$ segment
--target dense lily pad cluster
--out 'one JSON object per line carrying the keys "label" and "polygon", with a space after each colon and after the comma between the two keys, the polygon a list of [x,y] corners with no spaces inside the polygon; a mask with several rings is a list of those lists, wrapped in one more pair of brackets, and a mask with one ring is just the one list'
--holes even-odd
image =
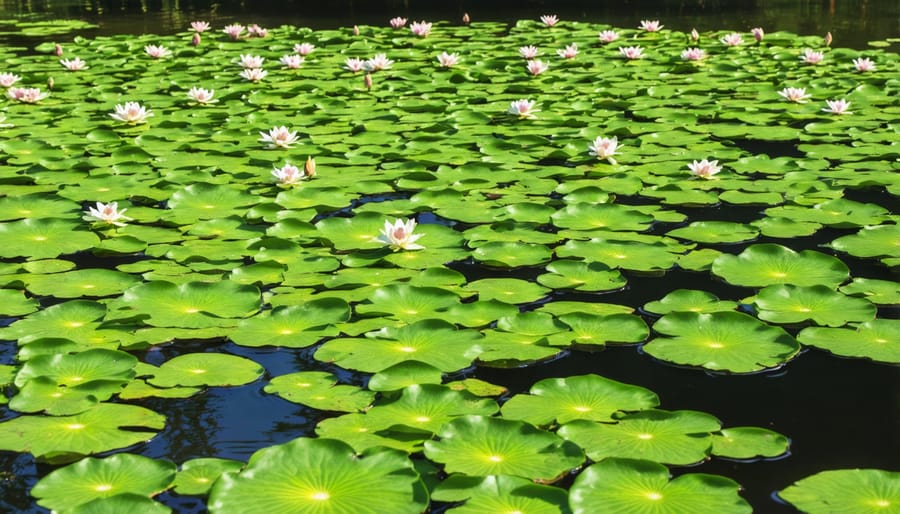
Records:
{"label": "dense lily pad cluster", "polygon": [[[670,478],[668,469],[720,457],[748,461],[785,454],[787,437],[759,427],[726,427],[711,413],[663,410],[654,391],[592,375],[544,379],[520,395],[471,377],[475,368],[528,366],[576,351],[601,360],[604,345],[634,344],[660,361],[722,373],[760,372],[785,366],[808,344],[840,355],[900,364],[900,325],[878,311],[900,303],[896,281],[852,275],[844,254],[886,269],[900,264],[898,217],[880,204],[844,198],[858,189],[897,199],[897,54],[826,47],[821,38],[753,30],[751,42],[735,32],[679,34],[650,19],[633,29],[561,21],[550,14],[537,21],[452,25],[394,18],[389,26],[317,31],[289,26],[270,29],[233,24],[217,32],[201,21],[177,36],[119,36],[40,45],[35,55],[6,55],[0,83],[7,91],[0,134],[0,238],[0,311],[11,318],[0,337],[17,345],[17,362],[0,367],[13,416],[0,423],[0,449],[30,454],[60,466],[31,491],[41,505],[62,512],[167,511],[150,497],[165,490],[207,497],[210,512],[422,512],[433,502],[454,503],[453,512],[527,511],[554,512],[749,512],[736,481],[697,472]],[[176,464],[124,452],[97,459],[88,455],[135,447],[161,431],[167,420],[144,404],[147,399],[190,398],[208,388],[237,386],[265,380],[264,392],[323,412],[314,433],[259,450],[245,463],[208,456]],[[275,377],[257,362],[221,351],[222,343],[284,350],[310,348],[310,365]],[[822,483],[889,483],[895,492],[864,501],[897,502],[895,474],[873,471],[800,481],[782,495],[804,509]],[[665,275],[676,268],[744,288],[745,298],[721,299],[709,291],[667,289]],[[645,276],[659,277],[659,297],[641,307],[606,303],[603,296]],[[156,366],[137,357],[152,346],[178,347],[202,340],[211,351],[183,351]],[[824,249],[792,248],[793,237],[828,235]],[[578,474],[567,491],[557,482],[570,473]]]}

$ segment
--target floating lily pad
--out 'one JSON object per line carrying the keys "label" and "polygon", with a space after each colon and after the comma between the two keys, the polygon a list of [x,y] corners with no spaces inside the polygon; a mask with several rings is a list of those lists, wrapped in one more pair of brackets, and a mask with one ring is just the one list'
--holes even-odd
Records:
{"label": "floating lily pad", "polygon": [[427,492],[412,464],[404,453],[381,448],[358,455],[351,447],[342,442],[329,439],[298,438],[290,442],[261,449],[251,457],[245,469],[239,473],[229,472],[222,475],[212,488],[208,504],[211,514],[241,513],[246,514],[281,512],[360,512],[369,511],[416,514],[425,510],[428,502]]}
{"label": "floating lily pad", "polygon": [[34,299],[26,297],[23,292],[10,289],[0,289],[0,315],[7,316],[21,316],[38,310],[39,306],[38,302]]}
{"label": "floating lily pad", "polygon": [[405,284],[392,284],[376,289],[369,298],[371,303],[360,304],[356,309],[358,313],[365,315],[390,315],[405,321],[412,321],[430,317],[441,317],[437,312],[448,308],[459,303],[459,297],[455,294],[444,289],[433,287],[418,287]]}
{"label": "floating lily pad", "polygon": [[148,497],[140,494],[130,493],[121,493],[112,496],[97,498],[86,503],[77,506],[70,511],[73,514],[118,514],[122,512],[128,512],[132,514],[169,514],[173,511],[163,504],[155,501]]}
{"label": "floating lily pad", "polygon": [[823,285],[834,288],[847,279],[849,275],[849,268],[837,258],[818,252],[807,250],[797,252],[781,245],[769,244],[751,245],[738,255],[724,254],[715,260],[712,267],[713,273],[723,278],[731,284],[752,287],[762,287],[775,284],[790,284],[801,286]]}
{"label": "floating lily pad", "polygon": [[310,346],[325,337],[338,335],[339,331],[334,327],[335,323],[348,321],[350,317],[350,308],[346,301],[335,298],[324,298],[307,302],[301,305],[281,307],[272,310],[270,315],[259,315],[240,321],[235,329],[229,332],[229,338],[238,345],[251,347],[268,346],[299,348]]}
{"label": "floating lily pad", "polygon": [[658,301],[649,302],[644,305],[644,310],[657,314],[663,315],[673,312],[714,312],[735,310],[737,307],[737,303],[732,301],[721,301],[714,295],[705,291],[679,289],[668,294]]}
{"label": "floating lily pad", "polygon": [[537,280],[541,285],[555,289],[574,289],[580,291],[605,291],[618,289],[625,286],[627,282],[620,272],[609,268],[605,264],[565,260],[559,260],[546,265],[548,273],[537,276]]}
{"label": "floating lily pad", "polygon": [[266,371],[260,365],[246,358],[222,353],[192,353],[177,356],[163,363],[147,381],[152,385],[159,387],[191,386],[233,386],[247,384],[259,378]]}
{"label": "floating lily pad", "polygon": [[265,392],[277,395],[287,400],[320,410],[346,412],[362,411],[374,401],[374,393],[355,386],[343,384],[337,385],[338,378],[330,373],[315,371],[293,373],[276,377],[264,388]]}
{"label": "floating lily pad", "polygon": [[900,225],[881,225],[861,228],[856,234],[840,237],[831,242],[828,246],[835,249],[857,257],[895,257],[900,254]]}
{"label": "floating lily pad", "polygon": [[70,354],[59,353],[36,356],[25,363],[16,375],[16,385],[21,387],[29,381],[37,377],[45,377],[51,379],[57,384],[67,386],[76,386],[100,380],[109,381],[123,385],[135,376],[134,368],[138,360],[134,356],[120,351],[98,348]]}
{"label": "floating lily pad", "polygon": [[668,236],[684,239],[697,242],[714,244],[731,243],[735,243],[755,239],[759,233],[754,227],[738,223],[718,221],[705,221],[701,222],[694,222],[685,227],[672,230],[667,233]]}
{"label": "floating lily pad", "polygon": [[855,330],[847,328],[831,328],[807,327],[798,334],[797,338],[801,343],[821,348],[840,356],[868,358],[877,361],[891,363],[900,363],[900,321],[891,319],[875,319],[859,324]]}
{"label": "floating lily pad", "polygon": [[861,322],[873,319],[877,310],[876,306],[864,298],[849,297],[823,285],[804,287],[788,285],[773,285],[763,288],[753,299],[753,304],[757,309],[759,319],[776,323],[795,323],[811,320],[817,324],[829,326],[841,326],[851,322]]}
{"label": "floating lily pad", "polygon": [[478,246],[472,253],[473,258],[489,266],[506,267],[531,266],[544,263],[550,260],[552,253],[550,249],[544,245],[520,243],[492,242]]}
{"label": "floating lily pad", "polygon": [[590,514],[596,512],[650,512],[662,514],[679,514],[687,511],[697,514],[750,513],[753,509],[739,494],[740,485],[730,479],[715,475],[693,473],[685,474],[671,480],[668,469],[659,463],[640,460],[609,458],[590,466],[579,474],[570,491],[570,504],[575,514]]}
{"label": "floating lily pad", "polygon": [[480,514],[490,512],[525,512],[537,514],[559,514],[568,512],[568,494],[564,489],[534,483],[522,477],[504,476],[472,477],[459,474],[455,474],[442,481],[432,493],[432,500],[448,502],[466,502],[462,505],[450,509],[446,512],[457,514]]}
{"label": "floating lily pad", "polygon": [[900,304],[900,283],[894,281],[862,278],[854,278],[852,282],[839,288],[842,293],[854,296],[861,296],[878,305],[891,305]]}
{"label": "floating lily pad", "polygon": [[410,385],[400,392],[400,396],[393,400],[376,402],[365,414],[373,430],[388,428],[400,429],[395,425],[400,425],[428,433],[434,433],[445,423],[457,417],[465,415],[479,415],[490,416],[500,409],[494,400],[478,397],[466,391],[455,391],[445,386],[434,384]]}
{"label": "floating lily pad", "polygon": [[183,463],[178,471],[172,484],[175,492],[184,495],[206,495],[214,482],[225,472],[238,471],[244,466],[243,462],[229,459],[213,458],[195,458]]}
{"label": "floating lily pad", "polygon": [[653,357],[683,365],[698,366],[712,370],[746,373],[780,366],[799,353],[800,346],[793,338],[780,328],[769,326],[746,314],[729,312],[698,313],[676,312],[665,315],[653,325],[653,329],[664,337],[657,337],[644,345],[643,350]]}
{"label": "floating lily pad", "polygon": [[254,286],[242,285],[228,281],[219,281],[214,283],[190,282],[179,285],[164,281],[151,281],[133,287],[124,292],[122,299],[123,304],[128,306],[134,314],[145,314],[150,317],[145,322],[153,326],[168,327],[203,328],[218,326],[233,326],[239,322],[234,318],[247,317],[258,311],[260,306],[260,291]]}
{"label": "floating lily pad", "polygon": [[800,480],[777,494],[800,510],[814,514],[832,512],[875,513],[894,512],[900,503],[900,473],[876,469],[841,469],[824,471]]}
{"label": "floating lily pad", "polygon": [[604,316],[575,312],[559,316],[559,320],[569,326],[572,331],[570,342],[574,345],[592,347],[601,346],[605,344],[626,343],[640,343],[647,339],[649,333],[649,329],[643,319],[638,316],[627,314],[613,314]]}
{"label": "floating lily pad", "polygon": [[788,438],[774,431],[756,427],[732,427],[713,434],[712,445],[712,454],[719,457],[725,457],[735,459],[772,458],[784,454],[788,449],[790,442]]}
{"label": "floating lily pad", "polygon": [[29,276],[26,281],[26,287],[32,294],[62,298],[99,297],[119,294],[141,280],[132,275],[114,270],[98,269],[82,269],[56,274],[43,275],[35,274]]}
{"label": "floating lily pad", "polygon": [[0,236],[5,242],[0,248],[0,257],[8,258],[19,257],[25,257],[33,259],[57,257],[61,255],[91,249],[100,243],[100,239],[81,224],[59,219],[49,218],[45,219],[28,219],[0,224]]}
{"label": "floating lily pad", "polygon": [[412,385],[423,384],[440,384],[442,380],[442,371],[435,367],[415,360],[407,360],[387,368],[373,375],[368,382],[367,388],[373,391],[396,391]]}

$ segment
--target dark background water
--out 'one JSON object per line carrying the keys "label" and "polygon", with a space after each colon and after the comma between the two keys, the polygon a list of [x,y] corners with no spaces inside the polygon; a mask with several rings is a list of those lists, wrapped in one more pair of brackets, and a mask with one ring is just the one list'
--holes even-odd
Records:
{"label": "dark background water", "polygon": [[393,16],[403,16],[415,20],[459,22],[464,13],[469,13],[473,21],[498,21],[511,22],[518,19],[536,19],[543,14],[556,14],[564,21],[583,21],[609,24],[616,27],[636,27],[641,19],[658,19],[668,28],[676,30],[728,30],[748,32],[751,27],[762,27],[768,32],[784,30],[804,35],[823,35],[830,30],[837,46],[864,48],[869,41],[900,36],[900,0],[555,0],[333,0],[326,2],[313,2],[306,0],[56,0],[0,0],[0,18],[21,16],[82,19],[101,26],[94,34],[147,33],[168,34],[184,30],[195,19],[207,20],[217,27],[236,21],[270,27],[288,24],[322,28],[346,27],[354,24],[383,25]]}

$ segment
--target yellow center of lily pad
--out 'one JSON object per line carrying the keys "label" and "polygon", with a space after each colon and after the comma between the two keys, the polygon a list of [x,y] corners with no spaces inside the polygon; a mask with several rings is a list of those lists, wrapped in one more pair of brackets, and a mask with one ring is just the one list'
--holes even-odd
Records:
{"label": "yellow center of lily pad", "polygon": [[190,313],[191,314],[199,312],[199,309],[191,307],[188,307],[184,309],[185,314],[186,313]]}
{"label": "yellow center of lily pad", "polygon": [[428,422],[432,419],[431,418],[426,416],[419,416],[414,418],[414,420],[417,422],[423,423]]}
{"label": "yellow center of lily pad", "polygon": [[646,498],[650,500],[658,501],[659,500],[663,497],[660,493],[656,492],[651,492],[646,494]]}
{"label": "yellow center of lily pad", "polygon": [[281,329],[278,333],[281,335],[291,335],[295,333],[293,330],[289,329]]}
{"label": "yellow center of lily pad", "polygon": [[410,353],[416,352],[416,348],[407,346],[403,346],[398,348],[401,352]]}
{"label": "yellow center of lily pad", "polygon": [[591,407],[585,406],[577,406],[573,407],[573,409],[578,412],[589,412],[592,410]]}
{"label": "yellow center of lily pad", "polygon": [[81,286],[84,289],[92,289],[96,287],[94,284],[85,284]]}
{"label": "yellow center of lily pad", "polygon": [[715,342],[711,342],[707,343],[708,348],[719,349],[724,347],[723,343],[713,341]]}
{"label": "yellow center of lily pad", "polygon": [[47,237],[43,236],[35,236],[33,239],[36,241],[46,241],[47,239]]}
{"label": "yellow center of lily pad", "polygon": [[71,321],[64,324],[66,326],[70,328],[77,328],[81,327],[85,324],[82,322]]}
{"label": "yellow center of lily pad", "polygon": [[79,430],[85,428],[85,424],[76,423],[72,423],[70,424],[64,425],[64,429],[65,428],[69,430]]}
{"label": "yellow center of lily pad", "polygon": [[773,277],[779,278],[783,278],[787,276],[787,273],[778,271],[774,271],[769,274]]}
{"label": "yellow center of lily pad", "polygon": [[642,440],[648,440],[653,438],[654,437],[652,434],[646,433],[640,433],[642,434],[638,434],[637,437]]}
{"label": "yellow center of lily pad", "polygon": [[317,491],[310,494],[309,498],[313,500],[322,501],[328,500],[330,498],[330,494],[326,492],[322,491]]}
{"label": "yellow center of lily pad", "polygon": [[110,490],[114,487],[113,486],[109,484],[101,484],[94,487],[95,491],[100,492],[105,492]]}
{"label": "yellow center of lily pad", "polygon": [[498,463],[503,461],[503,457],[498,455],[490,455],[486,458],[491,462]]}
{"label": "yellow center of lily pad", "polygon": [[191,369],[187,370],[188,372],[196,374],[202,374],[207,372],[208,371],[204,369],[200,369],[194,368],[196,369]]}

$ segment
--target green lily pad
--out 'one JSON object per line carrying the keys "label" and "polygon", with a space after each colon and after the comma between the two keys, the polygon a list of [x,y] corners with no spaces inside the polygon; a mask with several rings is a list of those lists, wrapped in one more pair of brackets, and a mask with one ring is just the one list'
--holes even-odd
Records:
{"label": "green lily pad", "polygon": [[459,296],[445,289],[433,287],[418,287],[405,284],[392,284],[377,288],[368,298],[370,303],[364,303],[357,306],[356,311],[362,315],[389,315],[404,321],[414,321],[429,317],[442,317],[437,313],[459,303]]}
{"label": "green lily pad", "polygon": [[782,455],[788,450],[790,443],[788,438],[774,431],[756,427],[732,427],[713,434],[712,445],[712,455],[735,459],[772,458]]}
{"label": "green lily pad", "polygon": [[133,493],[122,493],[111,496],[98,498],[77,506],[70,511],[73,514],[117,514],[123,512],[128,512],[131,514],[169,514],[173,511],[161,503],[157,502],[146,496]]}
{"label": "green lily pad", "polygon": [[781,245],[769,244],[760,244],[750,246],[738,255],[723,254],[713,262],[712,272],[734,285],[753,287],[763,287],[775,284],[790,284],[800,286],[822,285],[835,288],[849,277],[849,268],[837,258],[818,252],[807,250],[797,252]]}
{"label": "green lily pad", "polygon": [[679,514],[687,511],[695,514],[752,513],[752,507],[739,495],[740,485],[730,479],[715,475],[695,473],[685,474],[671,480],[668,469],[660,463],[631,459],[609,458],[590,466],[580,473],[570,490],[570,504],[574,514],[589,514],[597,512],[651,512],[661,514]]}
{"label": "green lily pad", "polygon": [[882,226],[863,227],[856,234],[840,237],[831,242],[828,246],[836,250],[844,252],[857,257],[895,257],[900,254],[900,226],[896,225],[880,225]]}
{"label": "green lily pad", "polygon": [[323,338],[337,335],[339,331],[334,327],[334,323],[347,322],[350,318],[350,308],[346,301],[335,298],[323,298],[307,302],[300,305],[274,308],[269,315],[259,315],[240,321],[235,329],[229,331],[229,338],[238,345],[251,347],[272,346],[295,348],[303,348],[314,344]]}
{"label": "green lily pad", "polygon": [[609,268],[605,265],[597,262],[587,262],[564,260],[558,260],[545,266],[548,273],[537,276],[537,280],[541,285],[555,289],[572,289],[591,292],[615,290],[624,287],[627,282],[620,272]]}
{"label": "green lily pad", "polygon": [[392,400],[376,402],[366,414],[372,429],[393,428],[398,429],[397,424],[427,433],[434,433],[445,423],[457,417],[465,415],[479,415],[490,416],[500,409],[494,400],[481,398],[465,391],[455,391],[445,386],[434,384],[410,385],[400,392],[400,396]]}
{"label": "green lily pad", "polygon": [[894,281],[862,278],[854,278],[852,282],[839,288],[842,293],[853,296],[861,296],[878,305],[893,305],[900,304],[900,283]]}
{"label": "green lily pad", "polygon": [[22,316],[38,310],[39,306],[38,302],[34,299],[26,297],[22,291],[7,289],[0,289],[0,315],[5,316]]}
{"label": "green lily pad", "polygon": [[662,244],[651,244],[635,241],[611,241],[603,239],[592,239],[588,241],[568,241],[564,246],[557,248],[557,256],[562,257],[579,257],[589,262],[594,261],[602,263],[611,268],[620,268],[629,270],[646,271],[666,270],[672,267],[677,259],[677,255],[670,252],[668,247]]}
{"label": "green lily pad", "polygon": [[532,266],[544,263],[550,260],[552,253],[548,247],[540,244],[497,242],[490,242],[477,247],[472,253],[474,259],[489,266],[504,267]]}
{"label": "green lily pad", "polygon": [[211,514],[241,513],[246,514],[281,512],[363,512],[367,511],[417,514],[426,509],[428,496],[421,479],[404,453],[382,448],[358,454],[344,442],[328,439],[299,438],[290,442],[261,449],[252,455],[244,470],[239,473],[229,472],[222,475],[212,488],[208,504]]}
{"label": "green lily pad", "polygon": [[487,278],[470,282],[464,287],[465,291],[477,293],[479,301],[485,301],[496,300],[510,304],[528,303],[536,301],[545,296],[549,290],[531,282],[512,278]]}
{"label": "green lily pad", "polygon": [[[640,343],[647,339],[649,333],[649,329],[643,319],[638,316],[627,314],[597,315],[579,312],[560,315],[558,319],[571,328],[572,333],[568,342],[575,346],[594,347],[600,347],[606,344],[627,343]],[[556,345],[559,338],[550,343]]]}
{"label": "green lily pad", "polygon": [[780,366],[798,354],[801,346],[782,329],[767,325],[752,317],[742,313],[728,311],[708,313],[676,312],[665,315],[653,325],[653,329],[663,337],[657,337],[644,345],[644,351],[655,358],[684,365],[697,366],[712,370],[747,373]]}
{"label": "green lily pad", "polygon": [[56,470],[44,477],[33,487],[31,494],[38,499],[38,504],[56,511],[67,511],[97,498],[105,498],[124,493],[132,493],[147,496],[153,496],[167,489],[171,484],[175,476],[175,465],[171,462],[151,459],[143,456],[124,453],[104,458],[86,458],[75,463]]}
{"label": "green lily pad", "polygon": [[123,385],[135,376],[134,367],[138,361],[136,357],[124,352],[99,348],[71,354],[59,353],[36,356],[25,363],[16,375],[15,384],[20,387],[36,377],[45,377],[51,379],[54,383],[65,386],[78,386],[100,380],[109,381]]}
{"label": "green lily pad", "polygon": [[179,386],[193,387],[200,386],[234,386],[246,384],[254,381],[260,377],[265,371],[263,367],[253,361],[243,357],[221,353],[192,353],[177,356],[163,363],[147,381],[152,385],[165,388]]}
{"label": "green lily pad", "polygon": [[457,514],[506,513],[516,512],[534,514],[562,514],[568,512],[568,494],[564,489],[534,483],[524,478],[511,476],[472,477],[459,474],[455,474],[440,482],[432,493],[432,500],[448,502],[465,502],[462,506],[450,508],[447,512]]}
{"label": "green lily pad", "polygon": [[367,388],[373,391],[396,391],[412,385],[438,384],[442,382],[442,372],[437,368],[428,364],[413,360],[407,360],[389,367],[373,375],[369,380]]}
{"label": "green lily pad", "polygon": [[667,235],[673,237],[697,242],[713,244],[734,243],[755,239],[759,234],[758,230],[751,226],[738,223],[719,221],[703,221],[690,223],[688,226],[669,231]]}
{"label": "green lily pad", "polygon": [[461,416],[444,425],[437,434],[438,440],[425,442],[425,454],[430,460],[443,464],[447,473],[463,473],[474,476],[511,475],[550,482],[555,480],[584,461],[584,456],[580,448],[552,433],[540,430],[529,424],[519,421],[480,416]]}
{"label": "green lily pad", "polygon": [[673,312],[693,312],[704,313],[736,310],[737,302],[719,300],[716,296],[705,291],[679,289],[668,294],[660,300],[649,302],[644,305],[644,310],[657,314],[664,315]]}
{"label": "green lily pad", "polygon": [[831,328],[807,327],[798,334],[797,338],[801,343],[820,348],[841,356],[866,358],[881,362],[894,363],[900,363],[900,321],[891,319],[875,319],[859,324],[855,330],[847,328]]}
{"label": "green lily pad", "polygon": [[98,245],[101,241],[95,234],[85,229],[82,224],[60,219],[46,218],[48,219],[28,219],[0,224],[0,236],[5,242],[0,248],[0,258],[26,257],[33,259],[54,258],[64,254],[68,254],[90,249]]}
{"label": "green lily pad", "polygon": [[184,462],[180,467],[172,484],[174,492],[183,495],[206,495],[216,480],[225,472],[238,471],[244,466],[244,462],[229,459],[215,458],[196,458]]}
{"label": "green lily pad", "polygon": [[131,313],[138,315],[144,314],[150,317],[145,322],[151,326],[166,327],[202,328],[218,326],[232,326],[238,323],[237,318],[248,317],[260,309],[260,292],[255,286],[243,285],[228,281],[219,281],[214,283],[190,282],[179,285],[165,281],[152,281],[137,285],[124,292],[121,303],[129,307]]}
{"label": "green lily pad", "polygon": [[577,203],[568,205],[551,216],[554,225],[560,228],[565,228],[577,230],[591,230],[602,229],[616,231],[645,231],[653,221],[653,217],[632,208],[616,204],[604,204]]}
{"label": "green lily pad", "polygon": [[314,408],[319,410],[345,412],[362,411],[371,404],[375,397],[374,393],[351,385],[337,384],[339,379],[331,373],[316,371],[307,371],[287,374],[275,377],[265,386],[264,391],[271,394],[275,394],[287,400]]}
{"label": "green lily pad", "polygon": [[875,513],[893,512],[900,504],[900,473],[876,469],[841,469],[824,471],[797,481],[777,494],[802,511],[814,514],[832,512]]}
{"label": "green lily pad", "polygon": [[823,285],[804,287],[789,285],[773,285],[763,288],[753,299],[753,304],[757,309],[759,319],[776,323],[795,323],[811,320],[820,325],[833,326],[841,326],[851,322],[861,322],[874,319],[877,310],[876,306],[864,298],[849,297]]}
{"label": "green lily pad", "polygon": [[98,297],[116,295],[122,292],[141,280],[129,274],[113,270],[101,269],[82,269],[62,273],[45,275],[33,274],[26,278],[26,287],[32,294],[62,298]]}
{"label": "green lily pad", "polygon": [[503,405],[502,412],[504,418],[522,420],[538,426],[546,426],[555,421],[560,424],[579,419],[598,421],[613,421],[613,415],[625,411],[638,411],[655,407],[660,403],[655,393],[644,388],[619,382],[592,374],[563,378],[545,379],[538,382],[531,388],[529,394],[521,394],[513,396]]}

